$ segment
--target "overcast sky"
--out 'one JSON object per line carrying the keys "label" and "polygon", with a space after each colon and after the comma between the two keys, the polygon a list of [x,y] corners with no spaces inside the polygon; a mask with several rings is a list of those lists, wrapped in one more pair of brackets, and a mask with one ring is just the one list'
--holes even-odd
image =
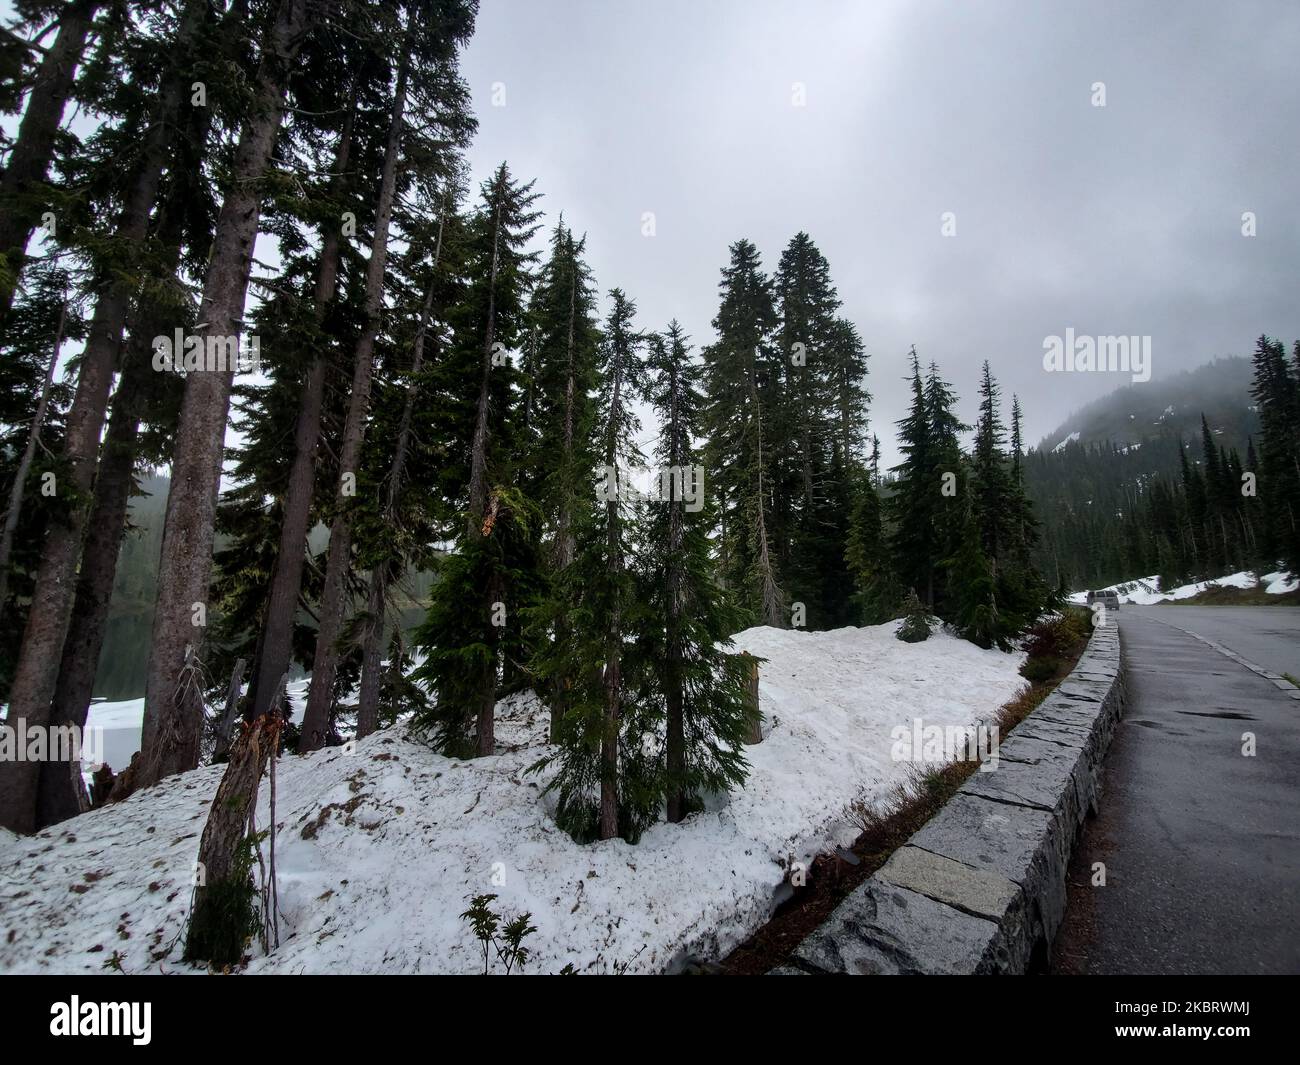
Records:
{"label": "overcast sky", "polygon": [[[903,414],[907,349],[939,362],[972,417],[978,366],[987,357],[1006,391],[1019,393],[1026,412],[1026,440],[1035,442],[1086,401],[1130,382],[1128,375],[1044,373],[1043,342],[1048,335],[1150,335],[1155,379],[1227,354],[1248,354],[1258,333],[1300,338],[1299,3],[994,3],[916,2],[802,3],[641,0],[485,0],[463,65],[481,127],[470,154],[476,180],[505,158],[519,177],[536,178],[549,226],[558,212],[588,237],[589,258],[602,292],[619,285],[637,301],[642,326],[660,329],[676,315],[699,344],[711,340],[719,274],[730,242],[747,236],[772,269],[791,235],[805,229],[829,260],[845,314],[857,324],[871,357],[872,424],[893,461],[894,422]],[[1245,211],[1255,212],[1257,236],[1241,235]],[[655,213],[655,236],[642,236],[643,212]],[[955,214],[956,235],[941,235],[944,212]],[[494,83],[504,86],[505,106],[493,106]],[[1104,83],[1105,107],[1093,106],[1097,82]],[[805,106],[795,106],[795,82],[804,85]]]}

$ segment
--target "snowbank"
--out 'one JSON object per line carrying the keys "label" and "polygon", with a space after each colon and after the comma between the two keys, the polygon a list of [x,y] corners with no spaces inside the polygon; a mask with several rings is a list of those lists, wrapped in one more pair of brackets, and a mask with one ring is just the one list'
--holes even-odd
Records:
{"label": "snowbank", "polygon": [[[1251,571],[1242,571],[1211,580],[1197,582],[1177,587],[1167,592],[1159,591],[1159,576],[1151,576],[1097,590],[1113,591],[1117,594],[1121,603],[1131,603],[1137,605],[1150,605],[1165,601],[1175,601],[1190,598],[1212,587],[1230,586],[1245,589],[1254,588],[1257,583],[1255,574]],[[1275,572],[1258,578],[1267,594],[1282,594],[1300,588],[1300,578],[1281,572]],[[1069,601],[1078,604],[1086,604],[1087,591],[1071,593]]]}
{"label": "snowbank", "polygon": [[[478,972],[478,946],[458,917],[472,894],[496,893],[498,911],[533,913],[531,972],[555,972],[569,961],[581,972],[664,970],[689,953],[715,957],[736,945],[767,919],[787,866],[854,837],[849,809],[857,799],[882,796],[907,774],[908,764],[891,761],[890,729],[920,716],[926,724],[963,725],[990,713],[1019,690],[1022,655],[985,651],[939,632],[921,645],[898,642],[893,625],[810,633],[754,628],[736,637],[737,646],[767,659],[759,683],[767,739],[748,750],[753,769],[745,788],[678,825],[658,824],[634,847],[617,840],[580,847],[553,826],[539,780],[524,771],[545,750],[546,710],[534,696],[516,697],[499,705],[498,756],[468,761],[443,758],[394,729],[372,736],[350,754],[339,748],[279,761],[277,850],[282,946],[269,957],[255,956],[250,972]],[[222,769],[201,768],[32,838],[0,840],[0,969],[4,972],[95,972],[117,950],[126,971],[195,971],[178,960],[199,836]],[[263,787],[258,823],[270,821]]]}

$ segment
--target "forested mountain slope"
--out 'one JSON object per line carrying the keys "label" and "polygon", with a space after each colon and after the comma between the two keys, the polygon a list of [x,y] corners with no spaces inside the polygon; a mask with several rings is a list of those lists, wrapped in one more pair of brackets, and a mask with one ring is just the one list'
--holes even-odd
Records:
{"label": "forested mountain slope", "polygon": [[[1259,432],[1259,423],[1250,394],[1252,367],[1249,357],[1231,356],[1216,359],[1191,371],[1119,388],[1073,413],[1037,446],[1040,452],[1062,452],[1073,443],[1081,445],[1111,443],[1121,448],[1153,439],[1177,438],[1191,439],[1199,435],[1202,412],[1215,430],[1223,430],[1223,442],[1244,452],[1247,435]],[[1172,465],[1164,472],[1177,472],[1178,461],[1175,450]]]}
{"label": "forested mountain slope", "polygon": [[1204,466],[1202,416],[1216,447],[1245,464],[1250,445],[1258,440],[1260,421],[1251,395],[1252,363],[1245,357],[1227,357],[1166,379],[1123,387],[1076,412],[1025,456],[1025,481],[1043,530],[1035,561],[1049,580],[1073,589],[1110,583],[1162,568],[1150,520],[1139,510],[1149,501],[1153,482],[1159,478],[1171,486],[1181,483],[1183,454],[1193,471]]}

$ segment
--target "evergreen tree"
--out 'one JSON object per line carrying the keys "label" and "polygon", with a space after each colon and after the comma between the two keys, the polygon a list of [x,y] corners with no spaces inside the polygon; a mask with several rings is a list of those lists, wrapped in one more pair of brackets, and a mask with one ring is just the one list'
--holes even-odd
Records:
{"label": "evergreen tree", "polygon": [[1025,567],[1032,565],[1031,553],[1039,538],[1038,525],[1026,490],[1024,468],[1024,453],[1022,433],[1022,411],[1018,398],[1013,395],[1012,409],[1010,486],[1011,498],[1011,547],[1013,558],[1018,566]]}
{"label": "evergreen tree", "polygon": [[[597,444],[602,469],[598,506],[584,509],[584,518],[576,527],[575,561],[555,577],[553,595],[534,612],[540,648],[534,671],[549,684],[570,684],[559,729],[559,751],[533,767],[554,765],[557,771],[546,787],[557,794],[556,821],[579,840],[624,837],[634,842],[658,813],[663,788],[655,741],[654,707],[647,694],[643,604],[638,602],[634,558],[640,531],[623,499],[632,470],[643,463],[634,440],[641,426],[633,407],[643,375],[643,337],[632,327],[636,307],[621,290],[613,289],[601,343]],[[556,638],[558,619],[568,617],[564,641]]]}
{"label": "evergreen tree", "polygon": [[[377,383],[378,399],[362,465],[363,488],[354,520],[359,565],[368,571],[365,608],[357,615],[355,641],[362,648],[361,677],[357,706],[357,737],[370,734],[381,722],[381,701],[391,687],[395,658],[382,670],[380,657],[391,590],[408,570],[434,568],[437,557],[430,546],[438,541],[453,513],[438,489],[437,471],[447,460],[446,444],[423,429],[431,423],[428,364],[436,361],[443,346],[444,311],[464,292],[459,276],[464,238],[462,220],[457,212],[460,187],[455,183],[440,191],[428,189],[422,198],[440,197],[441,206],[428,240],[412,240],[410,254],[398,273],[410,283],[405,327],[394,330]],[[393,643],[401,647],[401,628],[393,628]],[[421,252],[432,245],[429,262]],[[412,707],[424,706],[421,698]]]}
{"label": "evergreen tree", "polygon": [[718,339],[704,350],[706,402],[703,422],[708,442],[706,464],[712,472],[720,501],[721,567],[724,583],[737,594],[747,615],[765,625],[785,625],[786,594],[779,580],[776,542],[773,537],[773,499],[781,477],[766,434],[765,411],[777,406],[771,399],[779,390],[785,370],[771,340],[776,321],[771,284],[761,270],[757,248],[745,239],[732,244],[730,264],[722,271],[720,308],[712,323]]}
{"label": "evergreen tree", "polygon": [[[553,574],[562,574],[573,562],[576,546],[576,529],[591,492],[591,473],[594,466],[594,391],[596,386],[599,333],[595,318],[595,297],[589,269],[583,259],[586,238],[577,241],[561,219],[552,235],[550,260],[543,266],[530,308],[530,366],[526,381],[531,399],[525,433],[527,483],[547,519],[548,553]],[[550,693],[552,738],[559,738],[559,724],[566,711],[567,695],[577,678],[568,675],[557,677]],[[563,615],[556,618],[556,640],[567,640],[568,619]]]}
{"label": "evergreen tree", "polygon": [[984,555],[996,573],[1003,555],[1008,554],[1013,534],[1011,525],[1015,515],[1012,499],[1012,487],[1004,449],[1004,429],[998,410],[999,391],[986,359],[984,364],[980,388],[980,406],[975,431],[971,462],[972,509]]}
{"label": "evergreen tree", "polygon": [[418,674],[437,700],[429,716],[416,723],[430,729],[443,750],[465,755],[472,725],[478,755],[495,753],[494,712],[501,662],[501,631],[509,615],[532,604],[538,577],[537,547],[540,517],[535,504],[512,484],[517,453],[519,373],[505,353],[527,338],[526,303],[535,255],[526,248],[537,228],[532,183],[519,184],[503,162],[481,189],[481,206],[469,225],[466,240],[468,285],[463,301],[451,312],[452,343],[431,378],[442,400],[435,430],[453,443],[442,483],[449,499],[455,500],[464,518],[455,552],[444,561],[427,618],[415,639],[427,657]]}
{"label": "evergreen tree", "polygon": [[938,463],[936,443],[917,354],[914,348],[910,351],[912,399],[908,415],[898,423],[903,462],[893,469],[896,480],[887,504],[893,526],[890,544],[894,559],[894,569],[903,588],[914,592],[932,610],[935,596],[934,569],[940,557],[940,545],[936,530],[937,503],[941,486],[937,475]]}
{"label": "evergreen tree", "polygon": [[960,434],[970,429],[954,414],[957,398],[950,385],[940,375],[937,364],[931,360],[926,377],[925,399],[933,461],[930,477],[931,490],[934,494],[934,537],[940,553],[933,571],[931,610],[946,620],[952,616],[954,590],[950,567],[939,565],[942,560],[954,557],[963,546],[962,531],[965,518],[961,494],[971,489],[969,478],[964,474]]}
{"label": "evergreen tree", "polygon": [[862,382],[867,370],[863,345],[853,324],[835,315],[841,305],[825,258],[806,233],[796,234],[783,253],[774,278],[777,316],[777,350],[784,363],[784,388],[768,402],[768,446],[773,458],[770,490],[773,500],[772,538],[788,598],[805,605],[805,623],[818,629],[843,624],[848,620],[851,581],[845,557],[849,527],[854,467],[859,460],[868,396]]}
{"label": "evergreen tree", "polygon": [[883,521],[883,504],[872,473],[859,470],[855,485],[845,557],[852,579],[852,603],[859,623],[870,625],[883,623],[895,617],[903,595],[895,574]]}
{"label": "evergreen tree", "polygon": [[943,561],[943,565],[948,571],[952,602],[950,607],[953,626],[962,637],[985,649],[996,645],[1006,651],[1012,647],[998,608],[995,590],[996,586],[992,565],[984,547],[973,492],[964,493],[957,506],[962,519],[954,538],[957,545],[955,553]]}
{"label": "evergreen tree", "polygon": [[754,730],[757,708],[750,705],[746,690],[750,666],[744,656],[727,652],[729,637],[740,625],[739,614],[715,578],[710,547],[711,508],[704,506],[704,477],[693,480],[693,470],[702,471],[692,439],[698,434],[702,403],[699,366],[690,360],[687,341],[678,322],[672,321],[665,336],[651,338],[648,366],[653,375],[652,403],[660,424],[657,457],[662,485],[669,490],[651,505],[643,602],[653,626],[648,658],[653,676],[652,684],[662,700],[665,714],[664,773],[667,819],[676,823],[698,807],[703,794],[742,786],[748,769],[741,747]]}
{"label": "evergreen tree", "polygon": [[1293,572],[1300,572],[1300,489],[1300,397],[1300,343],[1296,355],[1296,367],[1289,366],[1283,342],[1260,336],[1254,355],[1254,376],[1251,394],[1258,408],[1261,430],[1259,457],[1258,491],[1266,513],[1264,544],[1267,551]]}

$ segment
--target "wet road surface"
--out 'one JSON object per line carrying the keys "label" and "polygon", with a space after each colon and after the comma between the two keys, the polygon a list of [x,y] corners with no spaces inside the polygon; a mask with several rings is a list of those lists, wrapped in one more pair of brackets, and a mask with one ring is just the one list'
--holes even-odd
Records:
{"label": "wet road surface", "polygon": [[[1300,704],[1270,681],[1157,617],[1202,634],[1277,672],[1296,672],[1270,634],[1275,610],[1300,619],[1294,608],[1125,608],[1118,614],[1127,672],[1127,706],[1106,760],[1100,815],[1088,823],[1071,864],[1069,905],[1053,950],[1052,968],[1055,972],[1188,974],[1300,973]],[[1105,865],[1105,886],[1092,886],[1095,862]],[[1252,616],[1240,624],[1215,615],[1228,613]],[[1254,738],[1255,756],[1243,755],[1249,732]],[[1291,660],[1300,641],[1298,632],[1289,648]]]}

